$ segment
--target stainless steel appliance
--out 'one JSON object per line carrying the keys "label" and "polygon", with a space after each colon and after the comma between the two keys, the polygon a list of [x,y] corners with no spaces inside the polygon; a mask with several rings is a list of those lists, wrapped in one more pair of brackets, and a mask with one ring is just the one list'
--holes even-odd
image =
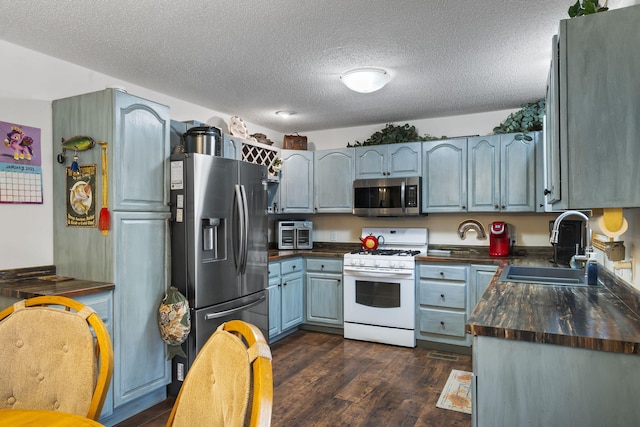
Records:
{"label": "stainless steel appliance", "polygon": [[424,228],[362,228],[362,238],[371,235],[380,236],[381,245],[374,251],[363,250],[345,254],[343,271],[344,289],[344,338],[383,343],[409,347],[416,347],[415,334],[415,256],[421,253],[426,254],[428,246],[428,230]]}
{"label": "stainless steel appliance", "polygon": [[187,358],[176,356],[173,360],[173,380],[168,392],[175,394],[199,350],[218,326],[228,320],[239,319],[255,324],[268,338],[268,305],[267,294],[268,272],[266,196],[267,172],[264,166],[196,153],[171,155],[172,269],[172,282],[188,299],[191,311],[191,331],[187,340],[182,346]]}
{"label": "stainless steel appliance", "polygon": [[405,216],[420,215],[420,177],[407,177],[402,178],[363,179],[353,180],[353,187],[354,201],[353,208],[353,214],[360,216]]}
{"label": "stainless steel appliance", "polygon": [[313,224],[311,221],[303,220],[291,220],[287,221],[278,221],[278,249],[313,249]]}

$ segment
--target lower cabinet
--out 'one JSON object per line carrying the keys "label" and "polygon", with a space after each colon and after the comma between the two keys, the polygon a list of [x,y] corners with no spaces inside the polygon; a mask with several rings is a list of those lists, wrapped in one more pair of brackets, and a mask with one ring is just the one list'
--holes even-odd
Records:
{"label": "lower cabinet", "polygon": [[[92,308],[100,317],[104,323],[110,335],[112,341],[113,343],[113,291],[104,292],[76,297],[74,299],[83,304]],[[113,384],[111,384],[108,391],[101,414],[100,413],[101,419],[108,417],[113,413]]]}
{"label": "lower cabinet", "polygon": [[467,286],[468,266],[460,265],[418,264],[417,298],[418,304],[418,314],[416,339],[461,346],[470,346],[471,340],[465,332],[465,326],[467,315],[467,305],[469,298],[469,287]]}
{"label": "lower cabinet", "polygon": [[299,325],[303,322],[304,265],[302,257],[269,264],[269,337],[270,341],[277,340],[278,336]]}
{"label": "lower cabinet", "polygon": [[343,289],[342,272],[343,264],[342,260],[322,258],[308,258],[306,261],[306,311],[305,322],[308,323],[343,327]]}
{"label": "lower cabinet", "polygon": [[472,312],[475,306],[482,296],[493,278],[498,267],[495,265],[471,265],[470,270],[470,278],[469,282],[470,290],[470,300],[468,314]]}

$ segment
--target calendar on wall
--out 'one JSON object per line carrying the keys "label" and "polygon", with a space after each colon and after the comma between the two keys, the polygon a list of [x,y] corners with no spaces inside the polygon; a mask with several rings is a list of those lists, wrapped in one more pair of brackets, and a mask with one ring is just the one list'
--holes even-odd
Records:
{"label": "calendar on wall", "polygon": [[41,157],[41,129],[22,125],[0,121],[0,137],[4,140],[0,147],[0,203],[35,204],[43,204]]}

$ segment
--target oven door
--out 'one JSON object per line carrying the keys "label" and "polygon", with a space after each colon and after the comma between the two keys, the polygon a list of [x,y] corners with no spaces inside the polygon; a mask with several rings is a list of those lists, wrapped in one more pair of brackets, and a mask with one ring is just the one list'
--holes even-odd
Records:
{"label": "oven door", "polygon": [[412,270],[408,270],[405,274],[395,272],[390,273],[354,271],[344,273],[344,318],[345,322],[379,326],[400,328],[413,330],[415,326],[415,290],[414,275]]}

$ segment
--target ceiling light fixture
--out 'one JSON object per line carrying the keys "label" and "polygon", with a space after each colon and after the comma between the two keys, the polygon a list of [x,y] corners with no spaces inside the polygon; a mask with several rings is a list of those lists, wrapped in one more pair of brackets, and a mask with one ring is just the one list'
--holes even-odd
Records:
{"label": "ceiling light fixture", "polygon": [[287,118],[295,114],[295,112],[289,111],[277,111],[274,113],[278,116],[283,118]]}
{"label": "ceiling light fixture", "polygon": [[391,77],[384,69],[374,68],[361,68],[348,71],[340,76],[341,81],[351,90],[361,93],[370,93],[378,90],[385,86],[389,82]]}

